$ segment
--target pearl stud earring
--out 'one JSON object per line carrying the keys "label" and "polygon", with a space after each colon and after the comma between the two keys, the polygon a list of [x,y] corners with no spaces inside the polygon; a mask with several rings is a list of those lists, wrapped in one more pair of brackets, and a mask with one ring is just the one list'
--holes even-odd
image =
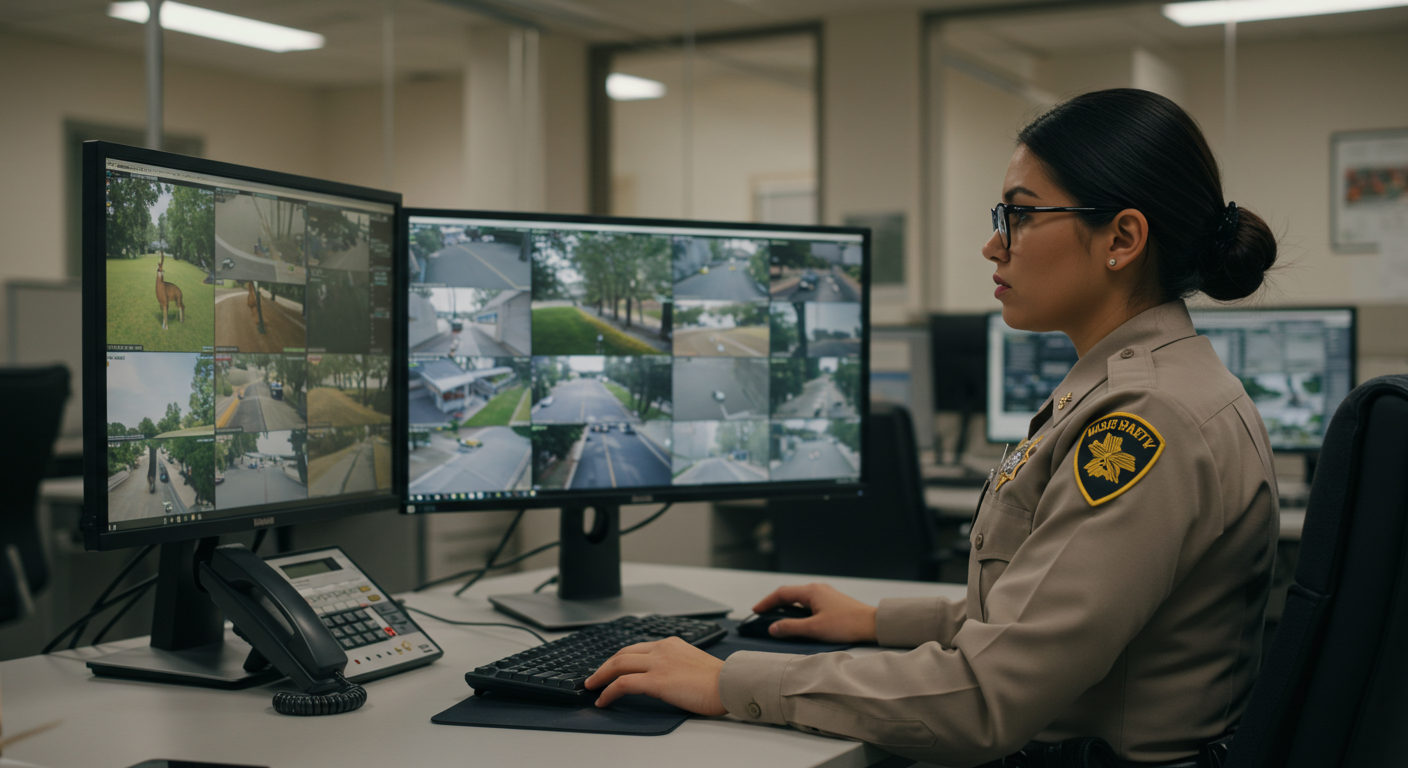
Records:
{"label": "pearl stud earring", "polygon": [[1115,259],[1111,259],[1110,261],[1109,259],[1109,264],[1112,268],[1113,267],[1117,265],[1117,260]]}

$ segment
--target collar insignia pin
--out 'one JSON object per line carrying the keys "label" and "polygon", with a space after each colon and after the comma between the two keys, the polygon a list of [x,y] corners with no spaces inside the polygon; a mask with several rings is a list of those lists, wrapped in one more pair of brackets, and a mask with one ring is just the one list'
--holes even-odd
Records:
{"label": "collar insignia pin", "polygon": [[1068,392],[1063,396],[1059,399],[1057,406],[1057,410],[1061,410],[1071,401],[1072,397],[1072,393]]}

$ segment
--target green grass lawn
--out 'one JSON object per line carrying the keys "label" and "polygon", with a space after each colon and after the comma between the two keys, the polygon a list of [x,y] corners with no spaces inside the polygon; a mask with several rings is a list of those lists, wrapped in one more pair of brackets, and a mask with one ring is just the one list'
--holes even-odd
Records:
{"label": "green grass lawn", "polygon": [[469,427],[504,426],[508,425],[526,387],[521,385],[504,391],[492,398],[485,406],[465,422],[464,426]]}
{"label": "green grass lawn", "polygon": [[[612,382],[608,382],[605,386],[621,403],[625,407],[628,412],[634,412],[633,399],[626,389]],[[645,414],[639,414],[643,420],[653,420],[670,417],[652,405]]]}
{"label": "green grass lawn", "polygon": [[659,350],[583,313],[575,307],[559,306],[532,309],[532,350],[534,355],[598,355],[597,334],[603,336],[600,354],[618,355],[662,354]]}
{"label": "green grass lawn", "polygon": [[184,322],[180,322],[180,312],[174,301],[168,305],[168,330],[161,329],[162,313],[155,289],[158,260],[157,255],[150,254],[134,259],[106,259],[107,287],[107,343],[141,345],[144,351],[170,351],[199,352],[214,345],[214,286],[203,281],[209,276],[196,265],[168,258],[164,261],[165,280],[181,289],[185,312]]}
{"label": "green grass lawn", "polygon": [[521,399],[512,417],[512,422],[525,423],[531,422],[531,398],[525,394]]}

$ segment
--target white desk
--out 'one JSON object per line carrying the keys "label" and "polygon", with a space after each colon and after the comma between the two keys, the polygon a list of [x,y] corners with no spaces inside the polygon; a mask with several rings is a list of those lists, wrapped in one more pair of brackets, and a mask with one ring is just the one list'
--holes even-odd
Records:
{"label": "white desk", "polygon": [[[600,735],[433,725],[429,718],[471,695],[463,672],[537,643],[529,634],[506,628],[449,626],[419,615],[415,617],[447,653],[434,665],[367,684],[369,702],[356,713],[301,719],[274,713],[270,701],[279,684],[233,692],[92,677],[84,659],[135,644],[136,640],[0,663],[6,735],[60,719],[63,725],[6,749],[4,757],[52,768],[124,768],[152,758],[199,760],[284,768],[375,766],[565,766],[582,767],[767,765],[857,768],[886,760],[891,755],[868,745],[723,718],[691,718],[669,735],[653,737]],[[690,567],[627,564],[623,569],[624,583],[669,582],[733,606],[735,619],[745,617],[752,603],[778,585],[811,581],[814,577]],[[458,600],[449,594],[453,589],[407,596],[409,604],[456,620],[504,621],[485,601],[487,595],[531,590],[550,573],[542,569],[484,581]],[[966,588],[960,585],[835,578],[826,580],[849,594],[873,603],[883,597],[937,595],[962,597]]]}

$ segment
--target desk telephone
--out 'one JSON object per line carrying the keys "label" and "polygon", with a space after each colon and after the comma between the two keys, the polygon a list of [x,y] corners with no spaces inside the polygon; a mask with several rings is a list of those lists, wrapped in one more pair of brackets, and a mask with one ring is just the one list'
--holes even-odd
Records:
{"label": "desk telephone", "polygon": [[275,695],[275,709],[286,714],[329,714],[357,709],[365,700],[365,691],[357,684],[428,664],[443,656],[443,652],[393,599],[336,546],[262,559],[241,545],[217,546],[209,562],[200,564],[200,583],[235,626],[235,633],[254,647],[244,666],[250,673],[273,665],[305,693]]}

